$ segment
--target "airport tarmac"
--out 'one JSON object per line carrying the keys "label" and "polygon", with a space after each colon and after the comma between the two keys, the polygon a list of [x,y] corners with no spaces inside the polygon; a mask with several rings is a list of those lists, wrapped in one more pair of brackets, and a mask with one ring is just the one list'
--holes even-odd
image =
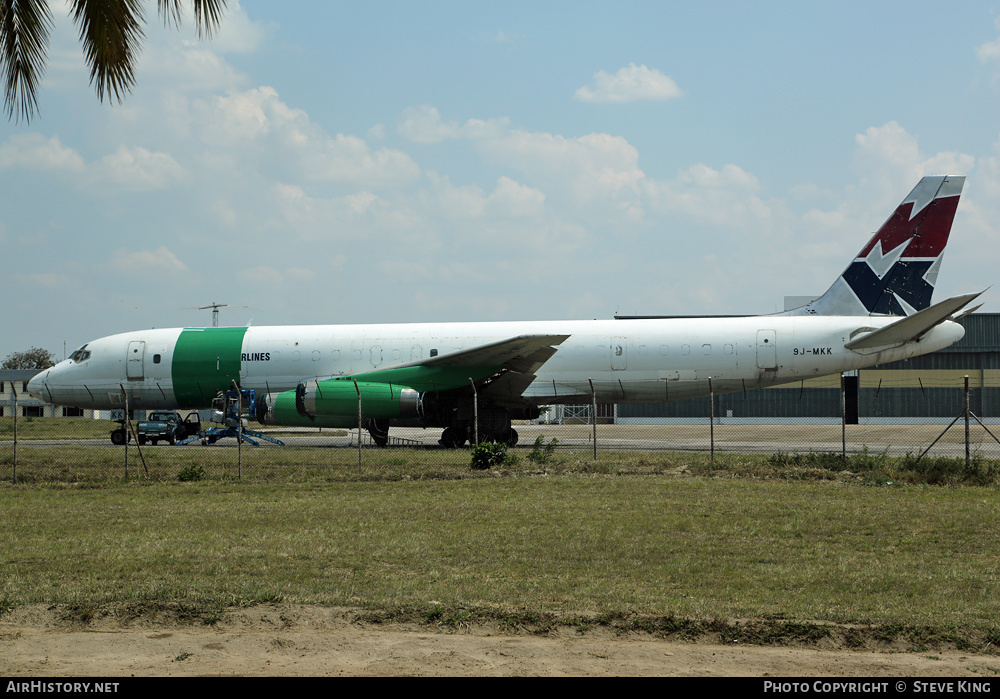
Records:
{"label": "airport tarmac", "polygon": [[[716,424],[711,430],[708,424],[639,425],[598,424],[596,432],[598,449],[604,451],[690,451],[707,452],[713,449],[718,453],[775,453],[840,452],[845,446],[848,453],[864,451],[900,456],[908,453],[919,454],[935,443],[928,454],[935,456],[961,457],[965,455],[965,424],[961,420],[950,427],[944,424],[878,424],[848,425],[843,433],[840,424]],[[593,450],[593,430],[591,425],[547,425],[515,424],[519,436],[518,449],[529,449],[540,435],[546,444],[556,438],[560,449]],[[357,448],[358,430],[280,428],[264,429],[263,433],[281,440],[287,447]],[[440,429],[391,428],[389,448],[439,448]],[[992,435],[1000,435],[1000,426],[989,425],[985,428],[973,421],[969,429],[970,453],[989,458],[1000,458],[1000,443]],[[43,440],[19,440],[19,448],[74,446],[113,447],[108,439],[47,439]],[[233,438],[223,438],[208,448],[231,448],[237,445]],[[145,449],[207,448],[197,442],[185,447],[162,445]],[[367,433],[362,432],[363,448],[375,448]],[[0,442],[0,449],[10,448],[12,441]],[[281,448],[261,441],[263,448]]]}
{"label": "airport tarmac", "polygon": [[[604,451],[710,451],[713,447],[718,452],[743,453],[764,453],[841,452],[845,435],[847,452],[867,451],[875,453],[887,452],[892,455],[919,454],[937,440],[929,454],[937,456],[965,456],[965,427],[962,421],[946,429],[947,425],[884,424],[848,425],[842,434],[842,425],[797,424],[793,425],[730,424],[715,425],[711,431],[708,424],[658,425],[624,425],[598,424],[596,432],[598,449]],[[530,448],[540,435],[546,443],[557,438],[560,449],[592,450],[594,429],[591,425],[523,425],[514,425],[519,434],[518,449]],[[264,432],[282,440],[288,446],[357,448],[358,430],[286,430]],[[390,448],[439,448],[440,429],[392,428]],[[977,423],[970,426],[970,452],[1000,459],[1000,444]],[[374,447],[367,433],[363,432],[364,447]],[[217,445],[236,445],[232,439],[220,441]],[[990,426],[990,433],[999,434],[998,426]]]}

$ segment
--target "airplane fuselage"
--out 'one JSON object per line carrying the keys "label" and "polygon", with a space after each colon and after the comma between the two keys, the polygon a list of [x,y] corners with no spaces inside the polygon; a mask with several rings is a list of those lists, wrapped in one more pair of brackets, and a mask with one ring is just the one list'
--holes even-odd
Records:
{"label": "airplane fuselage", "polygon": [[231,389],[234,381],[263,395],[292,390],[305,381],[383,370],[519,336],[547,334],[567,336],[521,396],[527,404],[590,403],[592,386],[598,402],[624,403],[675,400],[708,394],[710,388],[717,393],[740,391],[842,372],[931,352],[949,346],[965,334],[962,326],[947,320],[915,341],[855,352],[843,346],[862,330],[871,331],[899,320],[895,317],[811,316],[750,316],[723,318],[342,325],[154,329],[114,335],[87,344],[85,353],[40,373],[28,386],[32,394],[54,404],[100,409],[122,408],[124,390],[133,409],[205,408],[219,390]]}

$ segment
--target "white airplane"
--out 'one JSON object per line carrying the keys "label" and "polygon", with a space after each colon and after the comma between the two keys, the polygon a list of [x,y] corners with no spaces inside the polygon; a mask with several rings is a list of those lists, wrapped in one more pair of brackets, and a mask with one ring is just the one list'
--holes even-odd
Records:
{"label": "white airplane", "polygon": [[965,177],[924,177],[823,296],[801,308],[773,315],[689,318],[151,329],[114,335],[89,342],[29,382],[30,395],[55,404],[98,409],[121,409],[127,396],[130,409],[206,408],[217,394],[234,386],[254,390],[259,397],[254,414],[261,423],[286,426],[357,427],[359,418],[378,444],[385,444],[391,424],[444,428],[440,443],[458,447],[471,437],[476,395],[480,439],[517,443],[511,420],[537,417],[540,405],[645,402],[686,399],[714,393],[737,392],[861,368],[933,352],[959,341],[965,331],[952,317],[980,294],[967,294],[931,305],[931,297]]}

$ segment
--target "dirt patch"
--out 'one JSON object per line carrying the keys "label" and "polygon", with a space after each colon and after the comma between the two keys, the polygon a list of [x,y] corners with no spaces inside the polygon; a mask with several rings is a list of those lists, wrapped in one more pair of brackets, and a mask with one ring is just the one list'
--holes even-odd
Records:
{"label": "dirt patch", "polygon": [[[946,640],[936,639],[919,649],[902,635],[887,636],[880,646],[876,637],[840,626],[768,637],[770,641],[743,642],[707,627],[688,628],[686,640],[624,622],[579,616],[574,623],[550,623],[546,620],[472,619],[459,623],[431,617],[409,622],[401,615],[374,617],[370,612],[314,606],[271,605],[206,612],[180,606],[102,610],[38,605],[14,609],[0,617],[0,675],[7,676],[312,676],[670,676],[972,676],[990,679],[1000,674],[1000,655],[956,649]],[[746,627],[739,622],[723,622],[723,631]],[[866,639],[860,646],[850,646],[860,638]]]}

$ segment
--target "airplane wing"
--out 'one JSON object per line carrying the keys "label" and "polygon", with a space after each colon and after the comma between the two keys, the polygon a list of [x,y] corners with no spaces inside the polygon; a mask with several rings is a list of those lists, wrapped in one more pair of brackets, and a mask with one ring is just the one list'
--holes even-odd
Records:
{"label": "airplane wing", "polygon": [[846,349],[854,350],[897,345],[917,339],[934,327],[951,318],[952,314],[958,311],[984,292],[980,292],[951,298],[940,302],[882,328],[866,334],[845,344]]}
{"label": "airplane wing", "polygon": [[511,371],[522,372],[534,372],[558,350],[552,345],[557,345],[568,339],[569,335],[526,335],[447,354],[412,363],[412,365],[451,367],[505,366]]}
{"label": "airplane wing", "polygon": [[[557,352],[557,346],[567,339],[570,335],[525,335],[433,357],[410,363],[337,378],[382,383],[396,383],[420,390],[446,390],[469,387],[470,377],[478,386],[483,382],[494,383],[500,374],[506,375],[513,374],[520,378],[516,382],[520,387],[516,394],[517,398],[530,384],[539,368]],[[507,379],[507,393],[511,392],[513,384]]]}

